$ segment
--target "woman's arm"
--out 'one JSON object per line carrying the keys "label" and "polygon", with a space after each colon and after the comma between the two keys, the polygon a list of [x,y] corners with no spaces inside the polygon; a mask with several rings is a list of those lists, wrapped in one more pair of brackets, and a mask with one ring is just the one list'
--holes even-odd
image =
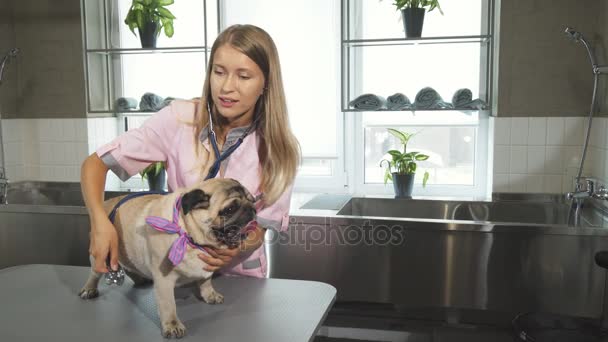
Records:
{"label": "woman's arm", "polygon": [[108,168],[95,152],[88,157],[84,161],[81,168],[81,188],[84,200],[89,214],[91,230],[90,235],[90,244],[89,253],[95,258],[94,271],[101,273],[109,272],[106,266],[106,260],[109,253],[111,269],[118,270],[118,236],[115,228],[109,220],[103,206],[105,183]]}

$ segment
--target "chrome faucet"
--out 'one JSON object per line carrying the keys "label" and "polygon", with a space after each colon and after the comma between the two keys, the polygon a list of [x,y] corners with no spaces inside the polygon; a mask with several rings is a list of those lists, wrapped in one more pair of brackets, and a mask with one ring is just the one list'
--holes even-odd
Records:
{"label": "chrome faucet", "polygon": [[591,179],[586,179],[586,188],[582,189],[581,183],[579,182],[576,183],[576,190],[573,192],[569,192],[565,195],[568,200],[577,199],[581,199],[593,196],[595,192],[595,182]]}

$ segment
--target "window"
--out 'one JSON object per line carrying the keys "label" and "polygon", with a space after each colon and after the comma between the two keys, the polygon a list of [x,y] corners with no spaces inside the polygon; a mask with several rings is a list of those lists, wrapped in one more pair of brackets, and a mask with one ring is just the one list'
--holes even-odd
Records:
{"label": "window", "polygon": [[335,0],[310,0],[296,8],[292,2],[276,0],[227,0],[221,2],[222,28],[235,24],[251,24],[261,27],[270,34],[278,48],[281,64],[291,126],[301,145],[303,156],[303,160],[296,183],[297,189],[344,191],[343,121],[340,111],[340,83],[339,79],[340,51],[340,3]]}
{"label": "window", "polygon": [[[396,93],[404,93],[413,103],[418,92],[425,87],[433,87],[445,102],[452,102],[452,97],[458,89],[467,88],[471,90],[474,99],[480,98],[489,105],[490,100],[491,31],[488,19],[492,0],[479,0],[445,1],[441,2],[445,16],[436,11],[426,13],[422,40],[405,40],[400,12],[396,11],[392,1],[342,0],[343,11],[349,15],[343,19],[343,91],[342,105],[354,131],[353,163],[349,165],[348,173],[354,175],[353,193],[393,194],[392,183],[384,184],[384,167],[380,167],[381,159],[392,159],[386,152],[391,149],[402,149],[399,141],[388,132],[386,128],[395,128],[412,133],[417,132],[408,145],[408,151],[418,151],[431,156],[428,160],[418,164],[414,191],[414,195],[453,196],[486,196],[488,111],[456,111],[452,110],[420,111],[354,111],[347,103],[359,95],[371,93],[385,98]],[[422,189],[423,171],[428,171],[430,176],[427,187]]]}

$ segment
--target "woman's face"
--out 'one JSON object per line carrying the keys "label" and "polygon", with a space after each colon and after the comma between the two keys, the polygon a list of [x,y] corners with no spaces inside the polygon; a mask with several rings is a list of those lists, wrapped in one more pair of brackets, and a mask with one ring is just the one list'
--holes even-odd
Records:
{"label": "woman's face", "polygon": [[229,126],[234,127],[249,125],[253,119],[255,105],[259,97],[263,92],[265,82],[263,72],[255,62],[245,55],[228,44],[224,44],[217,49],[213,58],[212,72],[210,76],[210,82],[212,99],[221,116],[229,122]]}

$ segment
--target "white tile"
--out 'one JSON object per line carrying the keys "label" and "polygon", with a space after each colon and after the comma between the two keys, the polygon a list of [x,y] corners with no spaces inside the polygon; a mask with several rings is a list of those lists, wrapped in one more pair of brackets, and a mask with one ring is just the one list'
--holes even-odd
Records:
{"label": "white tile", "polygon": [[76,145],[76,160],[78,160],[81,162],[80,163],[76,165],[80,165],[89,155],[88,150],[88,144],[84,143],[78,143],[80,144]]}
{"label": "white tile", "polygon": [[525,192],[530,193],[542,193],[543,191],[543,176],[541,175],[528,175],[526,179],[526,187]]}
{"label": "white tile", "polygon": [[23,152],[23,144],[19,142],[11,142],[9,143],[5,143],[5,152],[6,164],[15,165],[24,163]]}
{"label": "white tile", "polygon": [[40,163],[41,156],[40,148],[41,150],[40,144],[41,143],[37,141],[33,141],[25,145],[25,164],[35,164]]}
{"label": "white tile", "polygon": [[509,173],[510,150],[510,146],[502,145],[496,145],[494,151],[494,166],[493,173]]}
{"label": "white tile", "polygon": [[494,143],[497,145],[510,145],[511,127],[511,118],[495,118],[494,139]]}
{"label": "white tile", "polygon": [[571,175],[566,175],[562,176],[562,186],[561,193],[565,193],[570,192],[574,190],[574,182],[575,176]]}
{"label": "white tile", "polygon": [[52,119],[36,119],[38,126],[39,137],[40,141],[46,142],[53,141],[54,136],[52,132]]}
{"label": "white tile", "polygon": [[76,119],[74,122],[74,132],[76,141],[81,142],[87,142],[88,140],[89,135],[87,131],[87,119]]}
{"label": "white tile", "polygon": [[511,145],[527,145],[528,138],[528,134],[529,118],[512,118],[511,127]]}
{"label": "white tile", "polygon": [[548,193],[562,193],[562,175],[553,175],[549,174],[551,175],[545,175],[543,178],[543,192]]}
{"label": "white tile", "polygon": [[581,147],[577,146],[565,146],[563,147],[564,157],[564,166],[567,167],[579,167],[582,150]]}
{"label": "white tile", "polygon": [[510,192],[525,192],[527,181],[527,175],[525,174],[510,174],[509,177],[509,188]]}
{"label": "white tile", "polygon": [[2,135],[4,143],[13,142],[19,142],[23,140],[24,135],[22,130],[23,124],[21,119],[11,119],[7,120],[2,120]]}
{"label": "white tile", "polygon": [[527,171],[527,146],[511,146],[509,166],[510,166],[509,173],[514,174],[514,173],[525,174]]}
{"label": "white tile", "polygon": [[592,121],[592,127],[590,139],[590,145],[596,147],[605,148],[606,142],[606,138],[607,130],[606,132],[607,124],[608,119],[601,117],[599,118],[594,118]]}
{"label": "white tile", "polygon": [[9,180],[9,181],[13,182],[17,181],[18,177],[19,177],[17,173],[17,165],[6,165],[6,176]]}
{"label": "white tile", "polygon": [[52,153],[50,143],[46,142],[40,144],[40,157],[38,161],[37,162],[41,165],[48,165],[50,164],[52,159],[51,158]]}
{"label": "white tile", "polygon": [[593,176],[599,179],[603,179],[605,174],[605,168],[604,170],[606,155],[605,150],[601,149],[596,149],[596,156],[594,161],[593,162]]}
{"label": "white tile", "polygon": [[64,129],[64,125],[65,119],[51,119],[50,129],[51,129],[50,135],[52,141],[57,142],[64,141],[65,135]]}
{"label": "white tile", "polygon": [[547,130],[546,145],[563,145],[564,135],[564,118],[558,118],[549,117],[547,120]]}
{"label": "white tile", "polygon": [[16,165],[15,168],[15,170],[11,177],[10,173],[9,175],[9,179],[14,182],[26,180],[24,169],[24,165]]}
{"label": "white tile", "polygon": [[30,165],[28,169],[29,169],[29,176],[28,178],[32,180],[42,180],[41,175],[40,165]]}
{"label": "white tile", "polygon": [[50,160],[49,164],[54,165],[64,165],[67,163],[66,156],[66,152],[63,148],[62,143],[58,142],[52,142],[54,143],[50,143],[51,147],[51,157],[50,155],[51,160]]}
{"label": "white tile", "polygon": [[545,167],[545,146],[527,146],[527,174],[540,174],[544,173]]}
{"label": "white tile", "polygon": [[564,145],[574,146],[575,145],[582,145],[584,137],[585,122],[585,118],[581,117],[568,117],[564,119],[565,126]]}
{"label": "white tile", "polygon": [[528,145],[545,145],[546,143],[547,122],[547,118],[538,118],[531,117],[529,120],[529,126]]}
{"label": "white tile", "polygon": [[96,123],[95,125],[97,119],[93,118],[88,118],[87,120],[86,118],[87,134],[88,140],[95,140],[96,137],[95,134]]}
{"label": "white tile", "polygon": [[63,124],[63,130],[64,134],[63,141],[68,141],[73,142],[77,141],[77,135],[75,129],[76,122],[80,120],[81,119],[64,119]]}
{"label": "white tile", "polygon": [[77,154],[77,143],[73,142],[65,142],[61,143],[61,149],[64,151],[65,155],[65,160],[64,164],[67,165],[75,165],[80,164],[83,160],[79,160],[79,156]]}
{"label": "white tile", "polygon": [[560,146],[546,146],[545,157],[545,173],[552,174],[560,174],[564,173],[564,154],[565,156],[564,148]]}
{"label": "white tile", "polygon": [[507,174],[494,174],[493,177],[493,192],[509,192],[509,175]]}

